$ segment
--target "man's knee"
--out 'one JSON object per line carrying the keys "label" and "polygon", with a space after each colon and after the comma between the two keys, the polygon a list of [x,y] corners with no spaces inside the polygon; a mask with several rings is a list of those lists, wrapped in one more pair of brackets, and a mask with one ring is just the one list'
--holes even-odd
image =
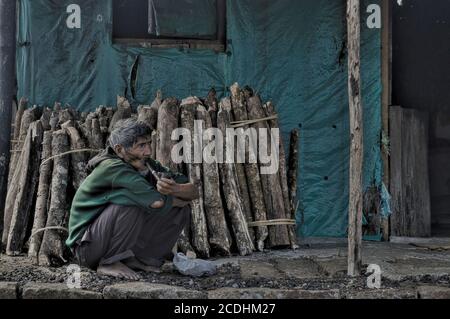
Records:
{"label": "man's knee", "polygon": [[114,204],[109,204],[104,210],[101,214],[102,217],[110,219],[123,221],[124,220],[136,220],[140,219],[144,216],[145,212],[139,207],[135,206],[126,206]]}

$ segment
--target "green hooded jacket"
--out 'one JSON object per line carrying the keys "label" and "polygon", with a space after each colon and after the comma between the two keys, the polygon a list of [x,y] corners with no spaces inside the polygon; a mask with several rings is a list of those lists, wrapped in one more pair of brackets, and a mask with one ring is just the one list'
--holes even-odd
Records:
{"label": "green hooded jacket", "polygon": [[[136,206],[141,208],[149,213],[156,213],[163,214],[169,211],[172,207],[173,200],[172,196],[163,195],[156,190],[156,179],[150,174],[143,176],[130,165],[117,156],[112,149],[109,147],[91,160],[88,164],[88,172],[91,172],[78,189],[74,197],[70,211],[69,226],[69,235],[65,245],[72,247],[82,236],[87,228],[101,213],[109,204],[113,204],[127,206]],[[157,172],[163,172],[167,174],[177,182],[181,184],[190,182],[187,177],[179,173],[174,173],[151,158],[148,162],[153,169]],[[153,203],[161,200],[165,202],[164,206],[158,209],[150,208]]]}

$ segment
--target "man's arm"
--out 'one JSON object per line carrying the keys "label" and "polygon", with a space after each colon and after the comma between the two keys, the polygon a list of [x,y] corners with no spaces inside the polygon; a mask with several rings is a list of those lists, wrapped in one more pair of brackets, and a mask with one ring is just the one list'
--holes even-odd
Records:
{"label": "man's arm", "polygon": [[167,195],[171,195],[184,201],[191,201],[195,199],[199,198],[199,195],[197,187],[191,183],[183,184],[177,184],[174,180],[165,178],[161,178],[157,183],[157,190],[162,194]]}

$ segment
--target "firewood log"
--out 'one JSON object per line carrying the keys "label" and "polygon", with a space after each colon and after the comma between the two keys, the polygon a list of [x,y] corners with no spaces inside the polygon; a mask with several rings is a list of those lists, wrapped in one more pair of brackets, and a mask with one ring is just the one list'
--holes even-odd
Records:
{"label": "firewood log", "polygon": [[99,119],[100,130],[103,136],[103,140],[106,140],[106,138],[108,134],[109,127],[111,119],[108,114],[107,109],[105,106],[100,106],[96,109],[95,114],[96,114],[98,119]]}
{"label": "firewood log", "polygon": [[132,113],[131,106],[127,99],[123,97],[118,96],[117,99],[117,109],[112,118],[110,123],[109,130],[110,133],[113,129],[115,124],[119,121],[125,119],[130,118]]}
{"label": "firewood log", "polygon": [[290,138],[290,149],[289,153],[288,174],[287,176],[288,180],[289,197],[291,209],[290,214],[290,218],[295,219],[297,204],[297,180],[299,160],[298,150],[299,146],[299,130],[295,129],[291,131]]}
{"label": "firewood log", "polygon": [[[19,132],[17,138],[15,138],[14,143],[13,153],[10,160],[10,164],[8,176],[8,188],[12,178],[15,172],[16,165],[26,137],[28,132],[29,127],[37,118],[38,112],[37,107],[35,107],[24,110],[20,119],[20,124],[17,131]],[[21,113],[20,109],[24,107],[27,102],[24,99],[19,105],[19,113]],[[14,135],[16,136],[17,132],[15,130]],[[17,122],[19,119],[16,115]],[[6,217],[6,211],[5,214]]]}
{"label": "firewood log", "polygon": [[21,123],[24,112],[27,107],[28,101],[27,99],[22,97],[19,102],[18,108],[15,116],[14,127],[14,138],[15,140],[19,139],[20,131],[21,127]]}
{"label": "firewood log", "polygon": [[[87,176],[86,169],[86,163],[87,161],[85,152],[78,152],[70,154],[70,164],[72,180],[74,188],[78,189],[81,184]],[[62,129],[65,129],[70,141],[70,150],[78,150],[85,149],[86,145],[80,135],[78,131],[74,126],[74,121],[69,121],[61,125]]]}
{"label": "firewood log", "polygon": [[183,253],[187,256],[189,253],[190,255],[195,254],[196,257],[196,255],[192,246],[190,242],[190,230],[191,226],[189,223],[181,233],[176,244],[177,250]]}
{"label": "firewood log", "polygon": [[[8,202],[8,194],[5,202],[4,219],[4,227],[2,237],[2,241],[4,245],[6,245],[8,236],[9,228],[13,212],[13,208],[15,196],[17,192],[17,183],[12,183],[14,176],[15,175],[20,162],[19,159],[21,156],[22,151],[28,132],[31,123],[35,121],[37,116],[37,112],[36,107],[24,110],[21,120],[20,128],[18,138],[15,144],[14,151],[9,164],[8,183],[7,192],[12,194],[11,195]],[[20,175],[20,171],[16,173]],[[17,179],[18,177],[14,178]]]}
{"label": "firewood log", "polygon": [[50,108],[46,107],[44,107],[40,120],[44,131],[51,130],[50,121],[52,111]]}
{"label": "firewood log", "polygon": [[55,131],[59,129],[58,124],[59,126],[59,115],[58,111],[52,111],[52,114],[51,114],[49,123],[51,128],[51,131]]}
{"label": "firewood log", "polygon": [[95,149],[103,149],[105,144],[102,132],[101,131],[100,123],[98,118],[94,117],[91,122],[91,127],[89,144],[90,148]]}
{"label": "firewood log", "polygon": [[[183,100],[180,107],[181,111],[181,126],[191,132],[191,150],[183,150],[186,152],[190,152],[191,156],[190,163],[185,163],[187,164],[189,179],[197,188],[199,193],[199,198],[191,202],[191,216],[192,244],[199,256],[207,258],[210,256],[210,247],[208,241],[207,223],[205,214],[204,203],[202,176],[201,164],[194,163],[194,143],[199,143],[201,146],[201,136],[194,134],[194,125],[196,109],[200,102],[197,98],[192,98],[192,97]],[[159,112],[159,115],[166,114],[166,109],[165,105],[167,99],[162,105]],[[159,125],[161,120],[159,118],[158,123],[158,130],[161,134],[161,129]],[[175,112],[167,113],[168,116],[162,117],[162,119],[166,118]],[[169,136],[167,132],[165,132],[159,136]],[[175,119],[171,118],[172,122]]]}
{"label": "firewood log", "polygon": [[[267,217],[269,220],[280,219],[285,219],[286,217],[281,185],[279,178],[278,171],[273,174],[262,174],[262,168],[268,166],[270,164],[260,164],[261,181],[267,212]],[[270,156],[272,160],[278,160],[278,148],[274,149],[276,154],[272,154],[272,145],[275,141],[271,141],[271,135],[270,128],[267,122],[257,122],[251,126],[256,129],[258,133],[260,141],[259,146],[260,153]],[[287,225],[278,225],[274,226],[269,226],[269,234],[268,247],[271,248],[281,246],[286,246],[290,245],[288,230]],[[261,119],[266,117],[259,96],[256,95],[248,97],[247,104],[249,119]],[[260,129],[263,129],[266,133],[267,139],[266,143],[262,142]]]}
{"label": "firewood log", "polygon": [[[221,255],[230,256],[231,237],[228,230],[221,198],[218,166],[217,161],[210,162],[203,159],[202,169],[203,181],[204,204],[207,222],[210,246],[211,250]],[[212,128],[212,125],[210,116],[203,105],[197,103],[196,119],[202,123],[203,127],[203,132]],[[208,136],[204,133],[203,140],[203,147],[214,142],[213,136]]]}
{"label": "firewood log", "polygon": [[178,123],[179,107],[177,99],[173,98],[169,98],[164,100],[160,107],[158,114],[158,121],[157,125],[158,131],[158,138],[156,150],[156,159],[163,165],[175,171],[178,171],[178,167],[176,163],[174,163],[171,157],[171,151],[173,147],[176,143],[176,141],[172,141],[171,137],[173,130],[178,127]]}
{"label": "firewood log", "polygon": [[[287,179],[287,172],[286,157],[284,145],[282,138],[281,132],[280,131],[278,140],[279,146],[279,177],[282,193],[285,211],[286,218],[291,218],[291,213],[292,207],[289,198],[289,193]],[[292,225],[288,225],[289,238],[291,243],[291,248],[296,249],[298,248],[297,239],[295,232],[295,227]],[[273,103],[269,101],[263,105],[264,110],[267,117],[269,117],[277,115]],[[273,119],[268,121],[269,125],[271,129],[280,129],[279,123],[278,119]]]}
{"label": "firewood log", "polygon": [[58,123],[59,127],[62,127],[60,126],[68,121],[75,120],[76,116],[76,111],[70,108],[66,108],[66,109],[61,110],[58,115],[59,118]]}
{"label": "firewood log", "polygon": [[[46,228],[53,227],[68,227],[64,224],[66,215],[68,209],[67,204],[66,192],[68,184],[69,156],[65,155],[53,158],[54,164],[51,186],[51,197],[47,220],[46,224]],[[54,264],[53,260],[64,261],[63,251],[64,253],[64,242],[67,237],[67,233],[59,229],[46,229],[43,238],[39,254],[39,265],[49,265]],[[70,149],[68,137],[66,131],[62,129],[53,133],[52,140],[52,156],[59,155],[66,152]]]}
{"label": "firewood log", "polygon": [[[239,156],[244,157],[245,162],[243,163],[236,162],[236,171],[238,178],[239,189],[244,207],[245,219],[246,217],[248,223],[253,222],[253,216],[251,206],[251,199],[247,182],[246,169],[249,164],[249,152],[246,145],[251,145],[244,140],[245,144],[241,146],[237,144],[235,146],[235,157],[237,162]],[[243,94],[237,82],[230,87],[231,95],[231,107],[234,121],[244,121],[248,120],[247,111],[245,107],[245,102]],[[244,131],[248,129],[248,125],[236,130],[237,132],[241,132],[245,139]],[[250,236],[255,242],[255,234],[253,228],[248,229]],[[258,243],[258,249],[262,251],[261,244],[261,240]],[[238,135],[238,140],[241,140],[240,135]],[[256,177],[253,174],[250,178]],[[254,166],[249,170],[254,170]],[[260,199],[256,197],[254,201]],[[251,184],[255,184],[254,180]],[[261,189],[260,185],[259,189]]]}
{"label": "firewood log", "polygon": [[[236,243],[240,255],[248,255],[252,253],[254,249],[254,245],[251,237],[250,237],[248,225],[245,217],[244,210],[245,209],[240,195],[238,184],[238,179],[236,171],[235,164],[224,161],[224,163],[219,164],[220,178],[227,207],[232,226],[232,228]],[[217,115],[217,119],[218,127],[225,137],[227,127],[230,127],[231,117],[231,103],[229,98],[227,98],[222,100],[219,106],[219,111]],[[234,152],[234,150],[227,150],[225,142],[224,151],[224,155],[228,152]]]}
{"label": "firewood log", "polygon": [[[29,219],[32,214],[32,210],[39,177],[39,167],[42,141],[43,137],[43,129],[40,120],[30,123],[23,148],[19,158],[15,173],[10,183],[15,184],[12,188],[16,194],[8,193],[7,198],[8,210],[12,209],[11,219],[9,225],[5,225],[5,229],[4,236],[7,232],[6,251],[7,255],[16,255],[21,254],[27,232]],[[13,205],[8,205],[13,202]]]}
{"label": "firewood log", "polygon": [[141,121],[145,123],[150,127],[152,131],[157,129],[158,112],[162,102],[161,97],[162,99],[162,93],[158,89],[155,99],[150,106],[141,106],[138,110],[138,121]]}
{"label": "firewood log", "polygon": [[218,105],[218,101],[216,95],[216,91],[213,87],[209,92],[207,97],[205,101],[205,105],[209,114],[211,118],[212,127],[217,127],[217,119]]}
{"label": "firewood log", "polygon": [[[50,193],[50,186],[52,171],[53,161],[49,160],[41,165],[39,171],[39,183],[33,225],[30,240],[28,255],[33,261],[35,263],[39,262],[37,259],[43,236],[43,231],[37,232],[37,231],[45,227],[48,211],[48,201]],[[52,151],[52,131],[45,131],[43,137],[42,150],[41,163],[51,157]]]}

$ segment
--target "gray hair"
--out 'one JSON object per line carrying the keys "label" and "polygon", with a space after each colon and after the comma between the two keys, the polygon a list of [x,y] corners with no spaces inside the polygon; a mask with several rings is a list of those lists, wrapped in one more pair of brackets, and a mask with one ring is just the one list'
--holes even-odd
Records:
{"label": "gray hair", "polygon": [[108,139],[108,143],[111,147],[115,147],[117,145],[122,145],[125,149],[129,149],[136,143],[138,138],[141,137],[151,135],[152,129],[145,123],[132,118],[127,119],[118,121],[113,127],[113,129]]}

